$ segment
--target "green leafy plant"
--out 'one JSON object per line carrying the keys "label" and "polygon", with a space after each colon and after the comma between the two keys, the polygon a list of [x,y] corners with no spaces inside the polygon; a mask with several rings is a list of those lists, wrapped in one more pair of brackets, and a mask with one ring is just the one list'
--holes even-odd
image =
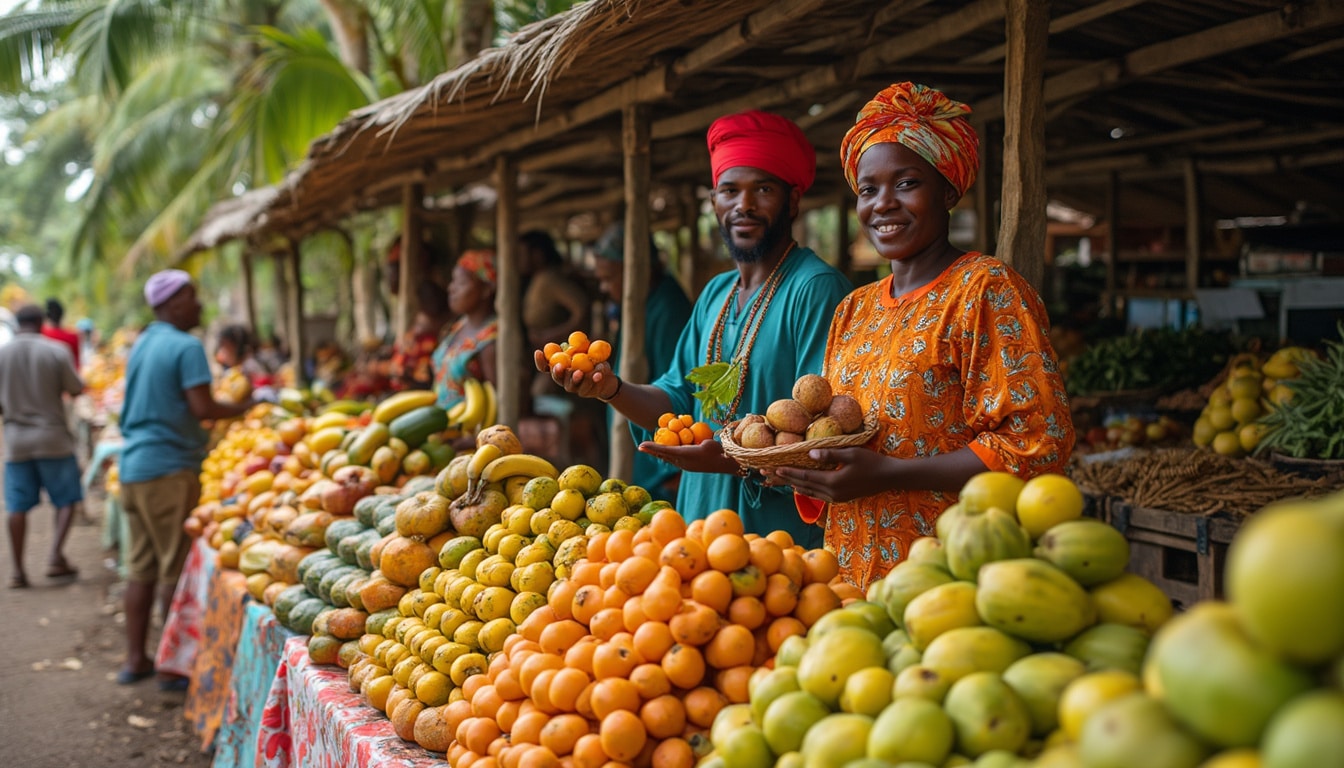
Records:
{"label": "green leafy plant", "polygon": [[715,362],[694,368],[687,374],[686,379],[701,388],[692,395],[701,402],[704,413],[715,421],[722,423],[731,416],[730,410],[739,393],[740,385],[740,364],[735,361],[731,363]]}
{"label": "green leafy plant", "polygon": [[[1319,358],[1308,357],[1298,361],[1300,377],[1281,381],[1292,391],[1292,398],[1275,408],[1258,421],[1270,430],[1257,446],[1257,454],[1272,452],[1291,457],[1335,460],[1344,458],[1344,340],[1326,342],[1325,355]],[[1340,337],[1344,339],[1344,323],[1339,323],[1338,330]]]}

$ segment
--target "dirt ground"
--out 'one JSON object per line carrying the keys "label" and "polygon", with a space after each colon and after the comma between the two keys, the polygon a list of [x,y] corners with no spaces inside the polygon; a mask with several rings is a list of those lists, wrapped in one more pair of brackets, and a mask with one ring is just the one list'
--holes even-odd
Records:
{"label": "dirt ground", "polygon": [[[117,686],[114,677],[124,656],[124,618],[121,605],[121,587],[116,572],[106,566],[100,540],[104,500],[97,494],[86,500],[86,512],[94,522],[74,525],[66,544],[66,559],[81,571],[76,582],[59,586],[44,578],[54,519],[54,510],[45,502],[29,514],[25,563],[30,589],[5,589],[13,565],[7,538],[0,559],[0,623],[5,641],[0,673],[0,763],[38,768],[68,768],[72,766],[209,766],[212,756],[201,751],[199,740],[183,716],[184,693],[161,692],[152,679],[130,686]],[[150,640],[157,645],[162,620],[156,617]]]}

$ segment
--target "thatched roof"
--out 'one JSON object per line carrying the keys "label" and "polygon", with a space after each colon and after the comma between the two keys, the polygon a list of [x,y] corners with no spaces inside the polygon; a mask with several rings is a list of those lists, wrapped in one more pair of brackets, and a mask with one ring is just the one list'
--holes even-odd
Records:
{"label": "thatched roof", "polygon": [[[816,200],[837,200],[843,189],[835,150],[862,101],[890,82],[908,79],[942,88],[975,108],[988,148],[999,146],[1003,134],[1005,0],[591,0],[568,12],[528,27],[504,45],[421,87],[352,113],[328,135],[314,142],[304,166],[285,179],[251,230],[302,237],[358,211],[399,203],[403,184],[420,182],[430,194],[489,177],[495,156],[511,154],[523,172],[519,187],[524,221],[620,204],[622,105],[644,103],[652,112],[654,189],[679,190],[709,180],[703,130],[717,115],[752,107],[771,109],[799,121],[820,151]],[[1120,223],[1165,226],[1183,223],[1186,168],[1200,172],[1206,218],[1283,214],[1302,198],[1344,209],[1344,36],[1344,0],[1054,0],[1045,74],[1047,177],[1051,197],[1096,214],[1104,213],[1107,174],[1120,174]],[[999,158],[989,152],[981,180],[997,193]]]}

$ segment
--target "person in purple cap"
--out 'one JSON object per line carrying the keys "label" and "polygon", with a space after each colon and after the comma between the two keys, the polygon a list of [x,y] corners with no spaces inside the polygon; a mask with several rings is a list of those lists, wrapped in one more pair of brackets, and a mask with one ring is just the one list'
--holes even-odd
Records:
{"label": "person in purple cap", "polygon": [[[164,270],[149,277],[143,293],[156,318],[134,343],[127,364],[125,397],[119,424],[125,440],[119,463],[123,504],[129,524],[130,550],[125,598],[127,658],[117,677],[118,684],[131,684],[155,674],[146,644],[156,590],[165,618],[191,542],[181,525],[200,497],[199,471],[209,436],[200,421],[236,417],[252,407],[252,400],[234,404],[217,402],[210,393],[211,373],[203,344],[187,331],[199,326],[202,308],[190,275],[182,270]],[[186,690],[186,678],[160,675],[159,686],[165,690]]]}

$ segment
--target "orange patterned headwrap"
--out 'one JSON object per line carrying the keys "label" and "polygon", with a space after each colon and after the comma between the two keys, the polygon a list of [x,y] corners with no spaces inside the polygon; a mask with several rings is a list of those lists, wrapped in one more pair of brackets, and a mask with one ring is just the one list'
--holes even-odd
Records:
{"label": "orange patterned headwrap", "polygon": [[878,93],[859,113],[856,122],[843,139],[840,152],[844,174],[851,187],[857,192],[857,165],[862,154],[873,145],[892,142],[902,144],[918,154],[936,169],[963,195],[974,182],[978,168],[978,136],[965,116],[971,112],[970,107],[949,98],[942,92],[926,86],[905,82],[892,85]]}
{"label": "orange patterned headwrap", "polygon": [[465,250],[459,258],[457,265],[466,270],[479,279],[492,286],[497,285],[497,276],[494,251],[486,249]]}

